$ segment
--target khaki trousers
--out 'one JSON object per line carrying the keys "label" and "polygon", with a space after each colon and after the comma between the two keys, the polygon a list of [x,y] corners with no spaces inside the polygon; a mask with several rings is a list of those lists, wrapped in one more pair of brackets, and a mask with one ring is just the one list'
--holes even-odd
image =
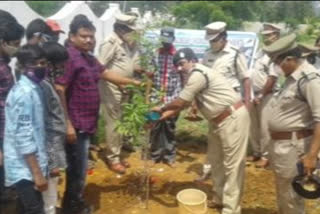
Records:
{"label": "khaki trousers", "polygon": [[243,191],[245,172],[245,160],[247,148],[250,123],[250,118],[247,110],[244,106],[235,111],[227,118],[223,122],[217,126],[212,123],[209,123],[208,150],[208,159],[212,166],[212,177],[214,184],[214,191],[219,201],[217,202],[222,202],[223,206],[222,214],[241,214],[241,209],[240,204]]}
{"label": "khaki trousers", "polygon": [[120,156],[123,143],[123,138],[116,130],[117,121],[121,119],[122,113],[122,103],[124,103],[126,99],[114,86],[110,86],[103,82],[100,82],[100,89],[103,106],[104,106],[103,111],[103,115],[105,119],[106,148],[106,157],[110,162],[115,163],[120,162]]}
{"label": "khaki trousers", "polygon": [[270,137],[268,127],[268,120],[269,116],[268,105],[272,95],[267,95],[261,102],[261,103],[257,105],[253,105],[253,106],[250,112],[251,125],[250,132],[250,144],[252,148],[253,154],[254,156],[267,158],[268,154],[268,146],[270,141]]}
{"label": "khaki trousers", "polygon": [[256,157],[261,157],[261,153],[260,132],[260,112],[259,112],[261,104],[257,105],[253,104],[251,109],[250,110],[249,115],[250,113],[250,119],[251,123],[250,127],[249,140],[252,151],[252,155]]}
{"label": "khaki trousers", "polygon": [[279,212],[279,214],[304,214],[304,202],[303,198],[298,195],[293,189],[291,183],[293,179],[298,173],[296,165],[301,155],[308,151],[311,140],[311,136],[307,138],[298,140],[295,136],[290,140],[272,140],[270,147],[270,154],[272,167],[275,175],[276,187],[277,201]]}

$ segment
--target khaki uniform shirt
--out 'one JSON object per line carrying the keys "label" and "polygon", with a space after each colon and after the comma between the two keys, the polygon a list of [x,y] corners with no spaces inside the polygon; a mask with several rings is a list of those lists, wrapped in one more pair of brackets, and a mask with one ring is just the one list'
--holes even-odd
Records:
{"label": "khaki uniform shirt", "polygon": [[[278,78],[280,74],[278,70],[275,69],[274,65],[271,61],[269,56],[268,55],[264,53],[260,53],[258,57],[255,62],[253,71],[251,76],[253,89],[255,93],[259,93],[264,87],[266,83],[268,76],[272,76]],[[279,86],[276,84],[274,89],[278,90]]]}
{"label": "khaki uniform shirt", "polygon": [[[272,131],[296,131],[304,129],[312,129],[315,122],[320,122],[320,101],[319,97],[320,87],[320,77],[316,76],[317,70],[306,61],[304,61],[297,70],[292,73],[285,81],[283,88],[279,92],[275,94],[271,101],[271,111],[269,123],[269,129]],[[299,93],[298,85],[300,85],[301,93]],[[298,83],[301,78],[305,77],[305,78]]]}
{"label": "khaki uniform shirt", "polygon": [[[245,56],[235,47],[227,43],[224,49],[215,54],[211,49],[205,52],[203,62],[204,65],[220,72],[226,77],[230,84],[233,88],[237,88],[241,87],[241,83],[243,79],[248,78],[250,75],[248,70]],[[236,55],[237,59],[235,60]]]}
{"label": "khaki uniform shirt", "polygon": [[[113,32],[109,37],[107,37],[101,45],[99,51],[99,55],[98,59],[103,66],[107,69],[117,73],[125,77],[132,78],[134,74],[134,68],[139,62],[139,55],[138,48],[130,49],[126,43],[121,40],[117,34]],[[112,91],[110,92],[115,96],[117,101],[120,101],[122,96],[121,92],[117,86],[111,83],[102,80],[102,89],[101,93],[103,97],[109,96],[108,92]],[[105,99],[102,100],[105,101]]]}
{"label": "khaki uniform shirt", "polygon": [[192,102],[195,98],[197,106],[206,119],[209,120],[218,116],[223,111],[228,107],[232,105],[240,100],[239,96],[230,85],[225,77],[218,72],[214,72],[209,68],[205,66],[200,64],[196,64],[195,68],[192,70],[197,69],[201,70],[208,76],[208,88],[207,83],[205,76],[201,73],[196,71],[191,71],[190,75],[184,88],[180,93],[179,97],[185,101]]}

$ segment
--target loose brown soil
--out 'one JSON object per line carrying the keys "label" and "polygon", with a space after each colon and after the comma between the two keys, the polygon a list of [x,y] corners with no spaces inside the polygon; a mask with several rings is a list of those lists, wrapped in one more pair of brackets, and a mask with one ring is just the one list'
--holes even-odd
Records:
{"label": "loose brown soil", "polygon": [[[140,160],[140,155],[138,152],[130,154],[128,159],[132,166],[125,175],[120,176],[110,171],[102,160],[98,158],[96,154],[92,155],[97,159],[95,167],[88,179],[85,194],[86,200],[93,205],[95,210],[94,214],[178,214],[178,206],[176,200],[176,194],[181,190],[188,188],[196,188],[206,192],[210,199],[211,194],[210,192],[212,188],[211,181],[208,181],[204,184],[197,184],[193,182],[198,176],[201,171],[201,165],[205,159],[205,153],[206,147],[205,143],[185,142],[179,144],[178,149],[176,167],[172,168],[164,164],[158,164],[152,167],[152,180],[154,183],[151,187],[151,194],[149,204],[149,210],[144,209],[145,204],[143,200],[144,193],[141,181],[141,173],[143,170],[143,161]],[[243,214],[276,214],[276,204],[274,184],[274,179],[271,170],[257,169],[252,165],[246,167],[246,179],[245,190],[242,204],[243,210]],[[320,213],[320,201],[307,201],[307,214],[316,214]],[[59,188],[60,197],[62,195],[64,183],[62,182]],[[209,209],[208,214],[217,214],[218,210]],[[12,210],[5,210],[3,214],[15,214]]]}
{"label": "loose brown soil", "polygon": [[[149,210],[144,209],[145,202],[142,199],[144,195],[143,186],[141,183],[141,175],[143,163],[140,158],[140,153],[135,153],[131,154],[128,159],[132,166],[124,176],[119,176],[107,169],[103,161],[98,160],[92,175],[88,175],[88,183],[85,195],[87,199],[95,208],[95,214],[178,214],[178,205],[176,201],[176,196],[179,191],[188,188],[196,188],[205,192],[210,199],[212,186],[210,180],[203,184],[198,184],[193,181],[198,177],[201,171],[205,156],[206,145],[202,143],[187,142],[179,144],[178,149],[176,167],[172,168],[164,164],[156,164],[151,169],[152,179],[154,183],[151,188],[151,197],[149,203]],[[263,169],[257,169],[252,165],[246,167],[246,179],[245,190],[242,204],[243,208],[243,214],[276,214],[276,204],[274,182],[272,171]],[[320,201],[307,201],[307,214],[316,214],[320,213]],[[209,209],[208,214],[217,214],[218,210]]]}

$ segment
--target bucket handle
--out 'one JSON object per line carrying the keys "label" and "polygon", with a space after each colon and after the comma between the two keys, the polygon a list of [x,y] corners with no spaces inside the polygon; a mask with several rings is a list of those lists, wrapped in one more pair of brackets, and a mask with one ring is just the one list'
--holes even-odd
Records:
{"label": "bucket handle", "polygon": [[206,200],[204,203],[204,209],[206,210],[203,211],[199,211],[201,212],[194,213],[194,211],[184,204],[182,203],[180,203],[187,211],[193,214],[207,214],[208,211],[207,202]]}

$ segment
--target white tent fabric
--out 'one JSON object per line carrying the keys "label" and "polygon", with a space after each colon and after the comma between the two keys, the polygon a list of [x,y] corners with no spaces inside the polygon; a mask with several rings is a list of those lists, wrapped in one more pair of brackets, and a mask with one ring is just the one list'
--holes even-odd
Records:
{"label": "white tent fabric", "polygon": [[106,38],[113,30],[113,25],[115,21],[115,15],[121,13],[120,9],[120,5],[115,3],[109,3],[109,7],[105,12],[100,18],[100,19],[103,23],[103,38]]}
{"label": "white tent fabric", "polygon": [[[96,28],[96,43],[98,46],[101,42],[103,38],[103,22],[97,17],[86,3],[82,1],[70,1],[72,2],[66,4],[62,9],[52,16],[47,18],[50,19],[55,20],[58,22],[62,29],[66,31],[66,33],[69,31],[69,26],[74,17],[79,14],[82,14],[87,16],[89,20],[93,22]],[[66,39],[68,35],[67,34],[62,34],[60,40],[60,42],[62,42]],[[97,47],[94,52],[97,53]]]}
{"label": "white tent fabric", "polygon": [[[97,55],[98,48],[101,43],[113,30],[113,25],[115,21],[115,15],[121,13],[120,6],[118,3],[109,3],[109,7],[99,19],[90,8],[84,1],[71,1],[68,3],[66,3],[64,7],[60,9],[57,13],[47,18],[57,21],[61,27],[66,33],[60,36],[60,43],[63,43],[68,36],[69,26],[72,20],[75,16],[79,14],[83,14],[87,16],[89,20],[93,22],[96,28],[96,45],[95,52]],[[34,11],[23,1],[0,1],[0,9],[5,10],[9,12],[16,17],[19,22],[25,27],[33,20],[37,18],[46,19]],[[131,10],[139,13],[138,8],[131,8]],[[146,16],[151,19],[150,14]]]}
{"label": "white tent fabric", "polygon": [[146,11],[146,12],[143,17],[142,20],[142,22],[145,24],[153,22],[152,21],[152,11]]}
{"label": "white tent fabric", "polygon": [[33,20],[37,18],[42,18],[43,20],[43,17],[38,14],[34,11],[23,1],[0,1],[0,9],[7,11],[13,15],[18,21],[21,24],[25,27]]}

